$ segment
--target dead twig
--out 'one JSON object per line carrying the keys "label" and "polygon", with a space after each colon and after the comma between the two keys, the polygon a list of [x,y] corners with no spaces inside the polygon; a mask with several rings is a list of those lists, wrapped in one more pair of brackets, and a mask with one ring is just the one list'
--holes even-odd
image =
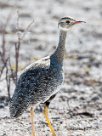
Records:
{"label": "dead twig", "polygon": [[3,28],[2,35],[2,42],[0,54],[1,59],[3,67],[2,65],[2,67],[0,71],[0,79],[3,73],[4,69],[6,69],[6,81],[8,95],[8,99],[10,99],[10,81],[7,77],[8,77],[8,62],[9,58],[6,52],[6,39],[5,35],[6,29],[8,25],[11,18],[11,14],[12,16],[11,11],[7,18],[5,24],[4,23],[2,30]]}
{"label": "dead twig", "polygon": [[34,20],[28,25],[24,32],[22,36],[21,35],[19,31],[19,12],[17,12],[18,16],[17,21],[17,32],[18,30],[17,34],[18,40],[15,44],[15,80],[17,84],[18,77],[17,72],[18,74],[19,60],[19,55],[21,46],[21,42],[22,42],[27,32],[30,28],[31,26],[34,22]]}

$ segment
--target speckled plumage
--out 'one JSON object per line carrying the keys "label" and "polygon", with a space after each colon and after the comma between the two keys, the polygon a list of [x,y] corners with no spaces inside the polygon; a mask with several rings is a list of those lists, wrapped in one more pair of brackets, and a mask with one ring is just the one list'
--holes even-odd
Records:
{"label": "speckled plumage", "polygon": [[62,84],[63,80],[63,63],[65,47],[66,32],[62,30],[60,32],[60,38],[58,46],[56,50],[50,57],[44,58],[34,63],[27,67],[21,75],[18,81],[12,98],[10,104],[10,112],[11,116],[16,117],[20,116],[29,106],[34,105],[34,107],[38,104],[46,102],[50,97],[56,93],[57,93],[56,89]]}

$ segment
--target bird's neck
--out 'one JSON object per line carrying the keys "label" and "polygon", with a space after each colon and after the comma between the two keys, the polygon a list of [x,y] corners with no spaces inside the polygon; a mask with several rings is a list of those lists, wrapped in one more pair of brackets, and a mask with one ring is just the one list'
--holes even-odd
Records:
{"label": "bird's neck", "polygon": [[53,66],[60,66],[61,65],[62,67],[64,58],[65,50],[65,44],[67,32],[62,30],[60,30],[59,41],[58,46],[54,53],[52,54],[50,58],[51,59],[50,62],[51,60],[50,65]]}

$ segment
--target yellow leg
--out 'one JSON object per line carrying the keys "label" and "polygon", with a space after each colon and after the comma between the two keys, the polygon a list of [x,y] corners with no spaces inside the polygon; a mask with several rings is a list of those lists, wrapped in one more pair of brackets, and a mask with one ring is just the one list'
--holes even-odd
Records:
{"label": "yellow leg", "polygon": [[50,120],[48,116],[48,107],[49,106],[45,105],[44,110],[44,115],[49,128],[50,128],[50,130],[52,134],[52,136],[56,136],[56,134],[52,125],[51,124]]}
{"label": "yellow leg", "polygon": [[32,130],[32,136],[35,136],[35,132],[34,121],[34,111],[32,107],[31,108],[30,110],[31,118]]}

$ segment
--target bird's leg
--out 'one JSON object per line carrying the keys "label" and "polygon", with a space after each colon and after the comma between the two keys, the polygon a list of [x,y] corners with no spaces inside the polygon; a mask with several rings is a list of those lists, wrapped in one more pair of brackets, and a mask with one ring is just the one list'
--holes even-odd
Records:
{"label": "bird's leg", "polygon": [[30,110],[31,118],[32,130],[32,136],[35,136],[35,132],[34,121],[34,110],[32,106]]}
{"label": "bird's leg", "polygon": [[50,130],[52,134],[52,136],[56,136],[56,134],[52,125],[51,124],[50,120],[48,116],[48,105],[50,104],[45,103],[44,110],[44,115],[49,128],[50,128]]}

